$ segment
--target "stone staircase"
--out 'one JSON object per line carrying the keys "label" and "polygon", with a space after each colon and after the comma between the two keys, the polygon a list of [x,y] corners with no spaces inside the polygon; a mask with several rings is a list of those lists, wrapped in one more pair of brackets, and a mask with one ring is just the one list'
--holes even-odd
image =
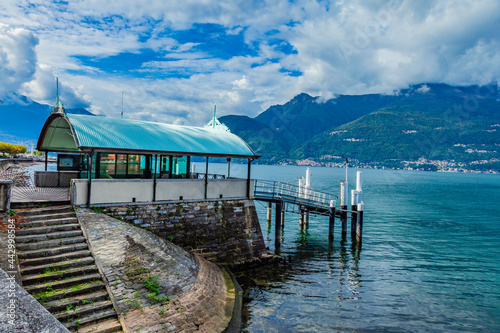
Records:
{"label": "stone staircase", "polygon": [[36,298],[40,303],[71,331],[85,333],[89,332],[98,333],[118,332],[122,329],[102,279],[99,273],[75,214],[71,206],[59,206],[46,208],[17,210],[16,214],[23,222],[17,225],[21,230],[16,231],[16,247],[20,263],[23,288]]}

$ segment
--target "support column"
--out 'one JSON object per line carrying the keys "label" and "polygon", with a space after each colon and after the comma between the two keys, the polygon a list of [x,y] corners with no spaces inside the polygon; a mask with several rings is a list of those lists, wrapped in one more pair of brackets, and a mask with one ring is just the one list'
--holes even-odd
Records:
{"label": "support column", "polygon": [[302,206],[300,206],[299,224],[299,226],[300,229],[303,228],[305,221],[305,208]]}
{"label": "support column", "polygon": [[230,170],[231,162],[231,158],[227,158],[228,166],[228,176],[227,176],[229,179],[230,175]]}
{"label": "support column", "polygon": [[91,203],[91,194],[92,176],[92,171],[93,159],[94,151],[91,151],[89,155],[89,160],[88,158],[89,163],[88,168],[88,185],[87,202],[87,206],[90,207]]}
{"label": "support column", "polygon": [[188,155],[187,157],[186,166],[186,179],[190,179],[191,177],[191,156]]}
{"label": "support column", "polygon": [[356,190],[352,190],[351,193],[351,211],[352,209],[351,218],[351,237],[354,238],[355,236],[356,231],[357,213],[358,195],[358,191]]}
{"label": "support column", "polygon": [[276,250],[279,250],[281,246],[281,220],[282,206],[282,202],[277,202],[276,205],[275,227],[275,246]]}
{"label": "support column", "polygon": [[329,242],[333,242],[334,238],[334,231],[335,213],[335,201],[333,200],[330,201],[329,216],[329,235],[328,233]]}
{"label": "support column", "polygon": [[[153,202],[156,201],[156,197],[157,179],[157,155],[155,155],[157,154],[153,155],[154,165],[153,183]],[[189,163],[188,164],[189,166]]]}
{"label": "support column", "polygon": [[205,183],[204,194],[204,198],[207,199],[208,182],[208,168],[209,162],[209,158],[207,155],[206,159],[206,163],[205,176]]}
{"label": "support column", "polygon": [[247,188],[246,190],[247,198],[250,199],[250,186],[251,168],[251,164],[252,160],[250,159],[248,159],[247,179]]}
{"label": "support column", "polygon": [[48,151],[45,151],[45,171],[49,170],[48,169]]}

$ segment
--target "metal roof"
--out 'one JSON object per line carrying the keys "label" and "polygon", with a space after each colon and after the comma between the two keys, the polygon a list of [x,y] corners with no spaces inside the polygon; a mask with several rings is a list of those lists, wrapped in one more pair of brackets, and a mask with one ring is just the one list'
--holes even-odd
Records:
{"label": "metal roof", "polygon": [[47,120],[38,141],[37,149],[41,151],[80,152],[93,150],[97,151],[143,153],[160,153],[177,155],[235,157],[248,158],[258,158],[246,142],[236,135],[231,133],[215,129],[174,125],[144,121],[124,119],[119,119],[95,116],[72,114],[61,115],[53,114]]}

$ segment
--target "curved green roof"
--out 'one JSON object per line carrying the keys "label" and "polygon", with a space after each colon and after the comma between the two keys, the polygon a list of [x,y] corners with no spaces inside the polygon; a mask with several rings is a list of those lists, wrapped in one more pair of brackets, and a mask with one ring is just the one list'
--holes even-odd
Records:
{"label": "curved green roof", "polygon": [[46,121],[38,142],[37,149],[43,151],[54,151],[77,152],[94,150],[99,151],[120,152],[159,153],[181,155],[190,155],[232,157],[253,158],[258,157],[242,139],[234,134],[216,129],[175,125],[135,120],[110,118],[97,116],[70,114],[62,115],[54,114]]}

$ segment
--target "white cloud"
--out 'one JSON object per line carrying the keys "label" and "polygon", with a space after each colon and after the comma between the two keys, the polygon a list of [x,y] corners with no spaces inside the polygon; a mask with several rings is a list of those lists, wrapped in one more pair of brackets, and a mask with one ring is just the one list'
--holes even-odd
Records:
{"label": "white cloud", "polygon": [[[121,91],[125,92],[126,113],[128,117],[198,125],[209,121],[213,104],[217,102],[219,114],[241,113],[253,116],[272,105],[285,102],[300,92],[318,95],[324,100],[339,94],[389,92],[421,82],[441,82],[453,84],[483,84],[500,79],[500,37],[497,32],[500,22],[500,3],[494,0],[382,1],[335,1],[287,0],[235,1],[196,0],[176,1],[150,0],[146,3],[132,0],[49,2],[36,0],[33,5],[23,1],[5,0],[0,5],[0,39],[0,74],[12,80],[12,84],[0,83],[0,89],[22,92],[39,101],[53,101],[55,75],[59,76],[64,86],[62,97],[67,106],[82,106],[90,102],[92,111],[112,116],[119,116]],[[170,32],[192,28],[195,23],[210,23],[224,26],[229,37],[242,35],[252,53],[228,58],[200,50],[200,40],[178,41]],[[128,72],[102,69],[98,64],[79,60],[83,56],[96,60],[124,53],[140,54],[145,49],[153,50],[159,56],[154,59],[146,59]],[[296,51],[288,55],[279,48],[286,44],[275,39],[285,40]],[[288,76],[287,71],[301,72],[300,76]],[[7,56],[16,54],[15,60]]]}
{"label": "white cloud", "polygon": [[31,80],[34,75],[36,70],[37,58],[35,50],[35,46],[38,44],[38,40],[33,33],[22,28],[12,28],[7,25],[0,23],[0,97],[10,92],[17,92],[24,83]]}

